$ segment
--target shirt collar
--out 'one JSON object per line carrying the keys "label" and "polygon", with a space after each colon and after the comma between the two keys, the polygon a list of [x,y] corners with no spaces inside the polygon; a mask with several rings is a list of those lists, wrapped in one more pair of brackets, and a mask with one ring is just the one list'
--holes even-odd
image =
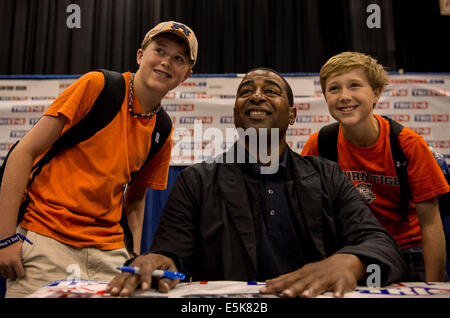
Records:
{"label": "shirt collar", "polygon": [[[247,163],[247,165],[254,176],[263,177],[270,177],[268,178],[275,177],[284,177],[286,176],[287,166],[287,147],[286,147],[282,154],[278,163],[279,167],[277,172],[273,174],[261,174],[261,167],[263,167],[264,166],[257,162],[255,163]],[[255,158],[249,153],[247,154],[253,158]]]}

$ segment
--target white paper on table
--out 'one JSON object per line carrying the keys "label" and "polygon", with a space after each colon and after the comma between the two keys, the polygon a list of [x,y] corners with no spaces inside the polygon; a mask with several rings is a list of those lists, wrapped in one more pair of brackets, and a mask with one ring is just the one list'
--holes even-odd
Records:
{"label": "white paper on table", "polygon": [[[136,290],[132,297],[161,298],[255,298],[278,297],[275,295],[263,295],[258,292],[265,284],[260,282],[258,283],[250,283],[238,281],[210,281],[208,282],[202,282],[180,283],[173,289],[166,293],[161,293],[154,289],[150,289],[146,291]],[[434,283],[412,282],[394,284],[381,288],[357,286],[354,291],[345,294],[344,298],[450,298],[450,283]],[[85,280],[59,280],[46,285],[27,297],[38,298],[81,298],[104,297],[111,297],[104,291],[108,283],[104,282]],[[327,298],[332,297],[332,293],[327,292],[317,297],[322,298]]]}

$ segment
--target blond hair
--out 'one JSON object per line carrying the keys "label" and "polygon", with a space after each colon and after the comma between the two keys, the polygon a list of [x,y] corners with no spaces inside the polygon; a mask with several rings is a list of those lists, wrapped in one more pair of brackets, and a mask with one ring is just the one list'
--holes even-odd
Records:
{"label": "blond hair", "polygon": [[322,92],[325,93],[326,83],[327,79],[332,75],[339,75],[356,68],[362,68],[368,80],[370,85],[374,91],[380,89],[382,92],[389,82],[389,79],[387,73],[382,65],[378,64],[377,60],[370,56],[359,52],[343,52],[330,58],[323,66],[320,71],[320,81]]}

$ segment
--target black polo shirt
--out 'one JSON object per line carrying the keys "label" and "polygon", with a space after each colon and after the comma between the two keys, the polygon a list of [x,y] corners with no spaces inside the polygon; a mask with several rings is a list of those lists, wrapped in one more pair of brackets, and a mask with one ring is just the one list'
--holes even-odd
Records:
{"label": "black polo shirt", "polygon": [[261,165],[258,163],[252,163],[248,164],[253,176],[260,180],[261,210],[259,214],[258,245],[258,280],[263,281],[291,272],[300,268],[306,263],[306,258],[304,254],[300,238],[298,226],[290,207],[288,197],[286,186],[287,172],[287,152],[286,149],[280,159],[278,171],[274,174],[260,174]]}

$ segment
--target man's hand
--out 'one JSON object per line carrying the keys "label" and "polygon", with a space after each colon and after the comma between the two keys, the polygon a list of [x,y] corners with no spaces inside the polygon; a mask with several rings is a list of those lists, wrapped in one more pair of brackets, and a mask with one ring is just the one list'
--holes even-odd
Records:
{"label": "man's hand", "polygon": [[[147,254],[137,257],[129,266],[140,267],[140,275],[137,274],[123,273],[117,276],[110,282],[106,288],[106,292],[108,292],[114,296],[120,295],[122,297],[126,297],[131,295],[135,291],[140,283],[143,291],[149,289],[152,283],[152,274],[155,269],[174,271],[178,271],[172,259],[163,255],[157,254]],[[178,284],[179,280],[164,278],[158,279],[158,291],[165,293]]]}
{"label": "man's hand", "polygon": [[0,275],[5,279],[9,279],[14,280],[17,278],[24,278],[24,271],[21,258],[21,253],[23,241],[18,241],[13,244],[4,248],[0,249]]}
{"label": "man's hand", "polygon": [[324,292],[329,291],[333,292],[333,297],[342,297],[345,292],[351,291],[355,288],[357,281],[364,276],[366,266],[355,255],[349,254],[335,254],[321,261],[308,264],[295,271],[267,281],[265,286],[260,292],[265,294],[276,293],[280,293],[286,297],[314,297]]}

